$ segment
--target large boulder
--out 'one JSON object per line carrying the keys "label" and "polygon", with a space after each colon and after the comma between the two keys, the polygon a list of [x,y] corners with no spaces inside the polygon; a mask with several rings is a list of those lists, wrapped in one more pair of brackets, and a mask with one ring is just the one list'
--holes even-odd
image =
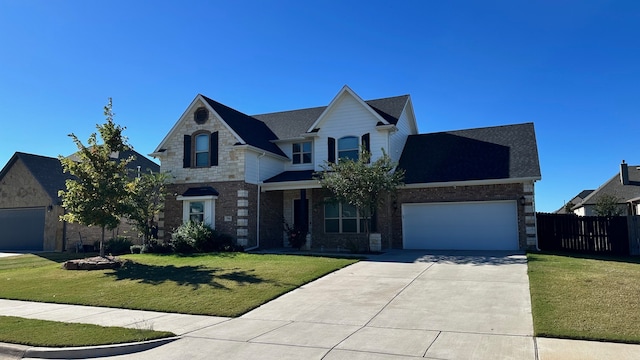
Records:
{"label": "large boulder", "polygon": [[111,256],[107,256],[103,257],[98,256],[94,257],[81,259],[70,260],[63,263],[62,267],[67,270],[95,270],[112,269],[116,269],[122,266],[123,261],[115,257]]}

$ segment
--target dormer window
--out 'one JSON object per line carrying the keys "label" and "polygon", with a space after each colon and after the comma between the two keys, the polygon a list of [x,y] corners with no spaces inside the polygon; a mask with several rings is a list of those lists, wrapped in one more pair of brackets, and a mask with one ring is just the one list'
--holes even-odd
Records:
{"label": "dormer window", "polygon": [[310,164],[312,161],[312,142],[302,142],[300,143],[293,143],[292,148],[292,164]]}
{"label": "dormer window", "polygon": [[338,159],[351,159],[355,161],[359,160],[359,141],[358,137],[352,136],[349,136],[338,139]]}

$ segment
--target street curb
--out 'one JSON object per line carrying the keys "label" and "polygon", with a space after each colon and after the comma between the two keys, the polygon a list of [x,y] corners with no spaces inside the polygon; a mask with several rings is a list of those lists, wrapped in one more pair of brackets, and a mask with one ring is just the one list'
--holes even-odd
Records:
{"label": "street curb", "polygon": [[83,359],[122,355],[145,351],[160,346],[170,343],[182,337],[171,337],[167,338],[146,341],[142,342],[106,345],[83,347],[55,348],[39,347],[32,347],[20,345],[0,343],[0,354],[8,355],[17,358],[15,359],[26,358],[53,359]]}
{"label": "street curb", "polygon": [[15,344],[7,343],[0,343],[0,358],[5,359],[19,359],[23,358],[25,353],[29,347],[29,346]]}

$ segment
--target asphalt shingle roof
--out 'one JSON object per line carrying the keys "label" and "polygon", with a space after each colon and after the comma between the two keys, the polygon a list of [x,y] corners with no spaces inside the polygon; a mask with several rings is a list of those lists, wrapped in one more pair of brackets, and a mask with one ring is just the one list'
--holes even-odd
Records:
{"label": "asphalt shingle roof", "polygon": [[605,195],[603,194],[611,195],[619,199],[623,203],[628,200],[640,197],[640,165],[628,165],[629,185],[623,185],[621,181],[619,172],[585,198],[583,202],[578,205],[591,205],[596,204],[600,196]]}
{"label": "asphalt shingle roof", "polygon": [[405,170],[405,184],[440,182],[522,178],[541,178],[534,127],[532,123],[521,124],[414,135],[409,135],[399,162],[398,167]]}
{"label": "asphalt shingle roof", "polygon": [[312,180],[313,178],[314,170],[302,170],[300,171],[286,171],[279,174],[264,181],[265,183],[286,182],[293,181],[297,181]]}
{"label": "asphalt shingle roof", "polygon": [[[327,106],[318,107],[272,113],[253,115],[252,117],[263,122],[276,134],[279,139],[289,139],[299,137],[307,131],[325,110]],[[400,96],[369,100],[364,102],[388,122],[396,125],[408,100],[409,94]]]}
{"label": "asphalt shingle roof", "polygon": [[[20,152],[16,152],[0,173],[0,180],[11,167],[19,158],[47,193],[53,201],[60,202],[61,200],[58,196],[58,191],[66,188],[66,180],[75,178],[68,173],[64,173],[62,166],[58,158],[44,156]],[[119,159],[127,158],[132,155],[135,156],[135,160],[130,163],[128,167],[133,171],[137,171],[139,165],[142,172],[150,170],[157,173],[160,169],[159,165],[133,150],[123,152],[120,152]]]}
{"label": "asphalt shingle roof", "polygon": [[215,101],[203,95],[202,96],[207,102],[222,118],[247,144],[270,152],[279,155],[287,157],[272,141],[278,139],[274,133],[264,122]]}

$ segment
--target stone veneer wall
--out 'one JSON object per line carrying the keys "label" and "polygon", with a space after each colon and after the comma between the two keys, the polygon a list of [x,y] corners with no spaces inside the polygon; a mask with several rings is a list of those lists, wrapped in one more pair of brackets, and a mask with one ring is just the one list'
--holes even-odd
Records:
{"label": "stone veneer wall", "polygon": [[183,213],[183,202],[175,198],[191,187],[198,187],[211,186],[220,193],[215,201],[215,227],[217,231],[228,234],[234,237],[239,245],[247,247],[252,247],[256,245],[257,186],[240,181],[230,181],[226,182],[213,182],[178,184],[168,184],[164,212],[160,215],[159,228],[159,238],[170,241],[172,231],[182,223]]}

